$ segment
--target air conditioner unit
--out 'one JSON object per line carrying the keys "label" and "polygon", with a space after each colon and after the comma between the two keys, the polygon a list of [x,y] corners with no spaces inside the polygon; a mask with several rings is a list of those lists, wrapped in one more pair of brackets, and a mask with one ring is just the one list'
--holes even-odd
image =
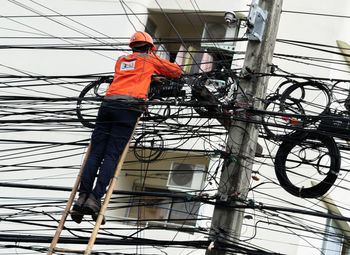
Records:
{"label": "air conditioner unit", "polygon": [[167,187],[171,189],[192,190],[201,190],[202,188],[205,176],[205,165],[172,162],[170,171],[168,176]]}
{"label": "air conditioner unit", "polygon": [[234,51],[234,49],[236,44],[234,41],[224,42],[215,42],[216,38],[218,40],[223,39],[232,40],[236,38],[237,38],[238,32],[238,28],[239,26],[233,24],[229,25],[228,25],[224,23],[206,23],[203,30],[201,46],[203,48],[210,48],[221,49],[230,51]]}

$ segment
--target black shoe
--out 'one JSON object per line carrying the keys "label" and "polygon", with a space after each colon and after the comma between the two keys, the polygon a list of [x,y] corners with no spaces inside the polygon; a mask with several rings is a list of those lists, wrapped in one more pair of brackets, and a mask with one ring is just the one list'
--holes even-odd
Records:
{"label": "black shoe", "polygon": [[70,214],[73,221],[79,224],[80,224],[82,220],[84,215],[83,214],[83,213],[78,212],[74,211],[72,212],[70,213],[72,214]]}
{"label": "black shoe", "polygon": [[86,201],[88,197],[88,194],[87,193],[84,193],[80,194],[77,200],[73,206],[73,211],[82,212],[83,210],[83,206]]}
{"label": "black shoe", "polygon": [[91,192],[90,194],[83,206],[83,211],[89,213],[94,214],[99,212],[101,208],[101,199],[97,199]]}
{"label": "black shoe", "polygon": [[88,197],[88,195],[87,193],[84,193],[80,194],[77,200],[73,206],[72,210],[71,215],[72,220],[77,223],[80,224],[83,218],[84,213],[83,212],[83,206]]}
{"label": "black shoe", "polygon": [[[92,214],[92,218],[96,223],[99,213],[96,213]],[[101,225],[105,225],[106,221],[105,217],[103,214],[103,218],[101,224]]]}

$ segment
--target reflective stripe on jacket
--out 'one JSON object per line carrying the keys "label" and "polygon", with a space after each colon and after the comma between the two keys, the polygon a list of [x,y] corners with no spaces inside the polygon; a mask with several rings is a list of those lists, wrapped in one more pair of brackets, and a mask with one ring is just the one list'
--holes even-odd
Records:
{"label": "reflective stripe on jacket", "polygon": [[166,60],[160,58],[154,55],[134,52],[133,54],[122,56],[117,60],[115,67],[115,73],[113,81],[107,91],[105,96],[116,95],[125,95],[137,98],[147,99],[147,96],[152,76],[154,73],[172,78],[176,78],[180,76],[182,72],[179,66]]}

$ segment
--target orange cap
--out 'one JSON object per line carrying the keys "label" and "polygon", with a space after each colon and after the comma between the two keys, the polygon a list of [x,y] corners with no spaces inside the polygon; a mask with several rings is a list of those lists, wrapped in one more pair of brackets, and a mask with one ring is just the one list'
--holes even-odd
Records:
{"label": "orange cap", "polygon": [[136,42],[144,42],[148,43],[152,45],[152,51],[155,51],[156,49],[154,45],[152,37],[146,32],[138,31],[132,35],[130,39],[129,47],[132,48],[132,44]]}

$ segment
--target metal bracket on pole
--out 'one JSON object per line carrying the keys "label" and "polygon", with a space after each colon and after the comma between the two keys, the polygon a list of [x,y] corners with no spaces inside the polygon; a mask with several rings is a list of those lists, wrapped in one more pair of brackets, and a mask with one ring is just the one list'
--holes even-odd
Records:
{"label": "metal bracket on pole", "polygon": [[247,27],[248,25],[247,34],[248,40],[252,40],[261,42],[264,31],[268,13],[267,11],[260,8],[258,4],[259,4],[259,0],[253,0],[249,12],[247,19]]}

